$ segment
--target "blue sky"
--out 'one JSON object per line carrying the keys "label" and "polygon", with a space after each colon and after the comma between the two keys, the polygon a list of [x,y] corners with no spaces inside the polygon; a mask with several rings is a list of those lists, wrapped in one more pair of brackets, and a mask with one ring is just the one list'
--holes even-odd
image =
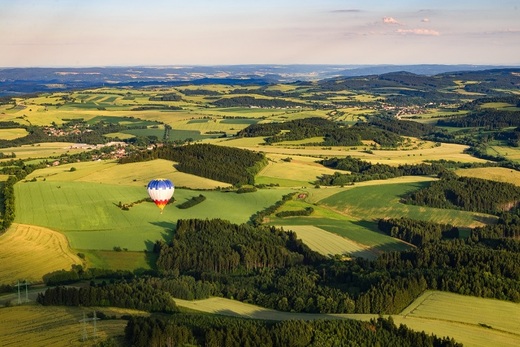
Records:
{"label": "blue sky", "polygon": [[461,0],[357,1],[341,0],[262,0],[197,0],[179,1],[91,0],[87,1],[57,0],[0,0],[0,67],[31,66],[86,66],[276,64],[473,64],[520,65],[520,0],[471,1]]}

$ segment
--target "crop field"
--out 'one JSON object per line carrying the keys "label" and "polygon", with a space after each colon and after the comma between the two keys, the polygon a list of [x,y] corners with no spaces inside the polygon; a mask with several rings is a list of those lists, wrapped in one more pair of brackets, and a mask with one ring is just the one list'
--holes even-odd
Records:
{"label": "crop field", "polygon": [[339,255],[348,257],[351,255],[368,259],[374,259],[377,257],[377,253],[373,251],[368,247],[353,241],[312,225],[286,225],[283,230],[293,230],[297,235],[297,237],[313,250],[321,254],[329,256]]}
{"label": "crop field", "polygon": [[32,225],[26,225],[14,223],[4,234],[0,235],[0,284],[13,284],[17,279],[24,280],[31,282],[41,282],[44,274],[61,269],[69,270],[73,264],[82,264],[81,260],[69,247],[68,241],[64,235],[49,229]]}
{"label": "crop field", "polygon": [[207,299],[189,301],[175,298],[175,302],[178,306],[202,312],[217,314],[228,316],[249,318],[253,319],[274,320],[278,321],[283,320],[304,320],[327,319],[350,319],[369,320],[373,318],[377,318],[377,315],[369,314],[320,314],[304,313],[284,312],[266,308],[255,305],[218,297],[214,297]]}
{"label": "crop field", "polygon": [[[116,338],[124,336],[124,331],[127,321],[120,319],[122,314],[147,315],[147,313],[138,311],[108,308],[95,308],[108,316],[116,316],[117,319],[101,320],[96,321],[96,338],[94,338],[94,327],[91,321],[84,325],[81,321],[85,315],[92,315],[94,308],[82,308],[70,307],[25,305],[21,306],[0,308],[0,320],[2,328],[0,345],[6,347],[28,346],[41,347],[51,346],[55,347],[78,346],[92,346],[108,338]],[[84,342],[84,332],[86,338]]]}
{"label": "crop field", "polygon": [[361,220],[372,221],[382,218],[393,218],[406,217],[414,219],[423,220],[460,226],[472,227],[481,226],[483,221],[492,222],[495,217],[471,212],[454,210],[433,208],[422,206],[408,205],[400,203],[400,197],[410,192],[426,186],[428,182],[414,182],[416,183],[388,184],[377,186],[370,186],[352,187],[323,199],[318,202],[338,211],[345,214],[352,216]]}
{"label": "crop field", "polygon": [[423,330],[428,333],[432,332],[440,335],[439,331],[443,331],[442,336],[449,335],[469,346],[518,346],[520,342],[520,333],[518,329],[518,322],[520,322],[520,304],[504,301],[466,296],[452,293],[435,291],[427,291],[399,315],[393,317],[396,324],[403,323],[416,330]]}
{"label": "crop field", "polygon": [[520,172],[518,171],[505,168],[495,167],[489,167],[485,168],[478,168],[460,169],[455,171],[456,175],[467,177],[472,177],[503,182],[511,183],[520,186]]}
{"label": "crop field", "polygon": [[118,184],[105,184],[89,182],[48,181],[22,182],[15,185],[16,203],[16,222],[46,227],[64,233],[69,239],[72,248],[80,249],[108,250],[119,247],[134,251],[150,250],[156,240],[169,239],[178,218],[222,218],[237,223],[246,222],[251,215],[278,201],[288,190],[263,190],[248,194],[241,194],[212,191],[203,192],[207,199],[201,204],[185,210],[178,209],[174,206],[181,203],[200,193],[192,190],[175,189],[175,203],[166,207],[164,213],[160,214],[156,206],[150,202],[137,203],[126,212],[117,206],[120,202],[128,204],[147,198],[145,186],[125,186]]}
{"label": "crop field", "polygon": [[317,158],[299,156],[293,157],[289,161],[283,160],[288,158],[287,156],[276,154],[268,154],[267,157],[269,160],[268,165],[257,174],[255,181],[266,184],[273,183],[277,183],[281,186],[307,186],[311,184],[320,176],[324,174],[332,174],[336,171],[328,168],[327,168],[320,164],[316,163]]}
{"label": "crop field", "polygon": [[79,153],[84,151],[87,149],[75,148],[70,148],[74,143],[62,142],[49,142],[47,143],[40,143],[32,145],[25,145],[18,147],[9,147],[0,149],[1,152],[8,154],[15,153],[17,159],[42,158],[56,157],[62,154],[68,153],[70,154]]}
{"label": "crop field", "polygon": [[[372,259],[381,252],[386,251],[402,251],[411,248],[407,244],[380,232],[377,227],[377,223],[367,220],[361,220],[346,214],[341,213],[322,204],[309,204],[306,198],[287,201],[278,211],[293,210],[301,210],[310,206],[314,209],[313,213],[309,216],[277,217],[274,215],[270,216],[268,223],[284,229],[296,231],[292,228],[319,228],[319,230],[331,235],[321,235],[322,239],[333,238],[335,243],[339,240],[335,236],[342,238],[351,245],[344,245],[350,249],[349,255]],[[327,244],[319,245],[326,248],[335,246]],[[359,247],[361,249],[354,249],[353,244]],[[311,230],[317,233],[316,229]],[[303,195],[307,195],[306,191]]]}
{"label": "crop field", "polygon": [[23,128],[9,128],[7,129],[0,129],[0,139],[7,140],[11,140],[25,136],[29,133]]}
{"label": "crop field", "polygon": [[502,156],[510,160],[518,162],[520,161],[520,149],[511,147],[499,146],[489,146],[487,149],[487,153],[491,155],[500,156]]}
{"label": "crop field", "polygon": [[371,149],[370,144],[354,147],[297,146],[283,145],[270,146],[262,145],[264,139],[260,138],[241,139],[215,139],[210,143],[239,147],[262,152],[276,154],[284,154],[288,156],[303,156],[319,158],[329,157],[343,157],[350,156],[374,163],[379,163],[391,165],[408,164],[415,164],[423,162],[426,160],[439,160],[443,159],[464,162],[485,162],[485,160],[479,159],[462,152],[468,147],[463,145],[442,143],[440,146],[434,146],[433,143],[428,141],[410,142],[412,148],[403,150],[385,150],[373,149],[369,154],[367,150]]}

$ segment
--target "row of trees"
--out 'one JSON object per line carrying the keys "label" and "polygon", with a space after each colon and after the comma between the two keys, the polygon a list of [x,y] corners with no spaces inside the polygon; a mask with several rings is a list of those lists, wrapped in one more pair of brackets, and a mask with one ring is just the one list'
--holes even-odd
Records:
{"label": "row of trees", "polygon": [[391,318],[387,319],[382,318],[374,319],[369,322],[336,319],[308,321],[298,320],[276,322],[270,321],[250,320],[228,317],[220,317],[199,315],[175,314],[169,319],[142,317],[134,317],[130,319],[125,329],[125,338],[128,345],[139,347],[150,347],[176,345],[205,346],[266,346],[294,347],[303,346],[367,346],[438,347],[461,346],[452,339],[439,337],[421,332],[415,332],[403,325],[397,327]]}
{"label": "row of trees", "polygon": [[166,291],[158,290],[150,282],[143,279],[139,279],[128,283],[122,282],[97,286],[93,285],[86,287],[66,287],[60,286],[48,289],[43,293],[38,294],[37,302],[45,306],[54,305],[77,306],[108,306],[129,308],[154,312],[160,312],[169,313],[178,312],[176,305]]}
{"label": "row of trees", "polygon": [[180,209],[186,209],[192,207],[201,203],[206,200],[206,197],[204,195],[200,194],[197,196],[195,196],[188,200],[182,203],[177,206]]}

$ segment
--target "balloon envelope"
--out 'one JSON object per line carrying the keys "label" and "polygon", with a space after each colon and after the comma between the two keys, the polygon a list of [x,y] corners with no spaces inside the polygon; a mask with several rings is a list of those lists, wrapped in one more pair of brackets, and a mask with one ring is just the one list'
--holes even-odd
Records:
{"label": "balloon envelope", "polygon": [[147,190],[150,197],[160,209],[161,212],[173,195],[174,191],[174,185],[170,180],[166,179],[154,179],[148,183]]}

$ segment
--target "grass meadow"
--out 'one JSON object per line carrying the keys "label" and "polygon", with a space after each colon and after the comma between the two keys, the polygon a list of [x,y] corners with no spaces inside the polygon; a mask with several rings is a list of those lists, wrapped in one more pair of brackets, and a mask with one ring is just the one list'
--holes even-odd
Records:
{"label": "grass meadow", "polygon": [[177,220],[189,218],[223,218],[235,223],[245,223],[253,213],[270,206],[289,190],[260,190],[254,193],[241,194],[212,191],[201,192],[208,198],[203,203],[186,210],[176,209],[177,205],[201,193],[197,191],[182,189],[175,189],[175,203],[167,206],[162,214],[152,202],[137,203],[126,212],[117,206],[119,202],[129,204],[148,197],[144,186],[126,186],[118,184],[106,184],[89,182],[51,181],[38,181],[36,182],[21,182],[15,185],[16,203],[16,222],[46,227],[60,232],[66,235],[73,249],[110,250],[116,247],[126,248],[131,251],[151,250],[155,241],[162,239],[169,240]]}

